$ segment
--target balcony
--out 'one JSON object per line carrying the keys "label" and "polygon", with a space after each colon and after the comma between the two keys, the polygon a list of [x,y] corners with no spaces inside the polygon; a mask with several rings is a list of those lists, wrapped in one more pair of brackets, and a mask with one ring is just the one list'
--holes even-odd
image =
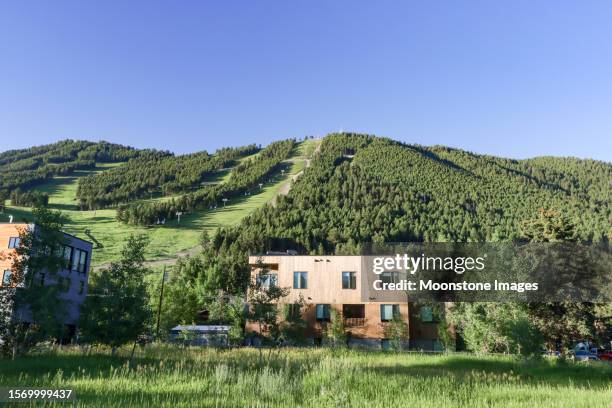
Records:
{"label": "balcony", "polygon": [[361,327],[366,325],[365,312],[365,306],[362,304],[345,304],[342,306],[342,310],[343,322],[345,327]]}
{"label": "balcony", "polygon": [[346,327],[356,327],[365,326],[366,324],[366,319],[364,318],[344,318],[343,320],[345,328]]}

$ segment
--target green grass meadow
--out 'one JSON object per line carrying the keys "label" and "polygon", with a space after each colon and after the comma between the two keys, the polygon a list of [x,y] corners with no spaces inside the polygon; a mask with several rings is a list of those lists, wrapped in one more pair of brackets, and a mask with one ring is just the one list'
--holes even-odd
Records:
{"label": "green grass meadow", "polygon": [[[251,195],[229,201],[225,207],[221,205],[214,209],[190,213],[182,217],[180,223],[175,219],[167,221],[165,225],[151,227],[129,226],[116,221],[116,209],[108,209],[93,211],[80,211],[75,197],[79,178],[95,172],[99,172],[121,164],[99,165],[95,170],[77,171],[70,176],[57,177],[36,189],[50,194],[50,208],[62,211],[66,219],[65,231],[81,238],[101,244],[101,248],[95,246],[92,265],[96,267],[107,263],[116,258],[130,233],[144,233],[150,238],[150,244],[146,255],[148,261],[175,259],[198,246],[200,237],[203,230],[211,231],[219,227],[235,225],[254,210],[271,201],[283,186],[294,175],[303,169],[306,158],[305,151],[312,151],[311,145],[318,141],[309,140],[299,144],[290,160],[286,162],[284,175],[274,174],[265,182],[263,187]],[[0,217],[0,222],[7,222],[9,214],[14,216],[15,221],[31,220],[30,208],[14,207],[9,205]],[[230,173],[227,169],[212,181],[224,182]],[[153,200],[169,199],[165,197],[154,197]],[[84,233],[88,228],[93,239]]]}
{"label": "green grass meadow", "polygon": [[317,349],[284,349],[270,353],[266,350],[246,349],[224,350],[186,348],[157,345],[137,350],[135,358],[129,363],[129,349],[122,350],[118,356],[112,358],[107,351],[95,350],[86,356],[83,350],[75,349],[43,353],[22,358],[16,361],[0,360],[0,385],[8,387],[72,388],[76,396],[76,406],[142,407],[437,407],[610,407],[612,402],[612,365],[602,362],[576,363],[551,360],[527,361],[509,356],[479,356],[460,354],[435,355]]}

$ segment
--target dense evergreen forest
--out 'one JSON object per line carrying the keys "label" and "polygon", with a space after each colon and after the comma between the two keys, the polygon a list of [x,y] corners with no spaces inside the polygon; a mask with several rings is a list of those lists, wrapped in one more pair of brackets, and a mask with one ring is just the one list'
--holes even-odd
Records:
{"label": "dense evergreen forest", "polygon": [[333,134],[323,140],[320,151],[287,196],[280,197],[276,206],[265,206],[248,217],[238,227],[219,230],[209,241],[205,238],[205,248],[199,280],[207,282],[213,290],[220,288],[235,293],[243,292],[247,281],[248,269],[244,261],[248,252],[292,248],[311,254],[330,253],[357,253],[360,243],[371,242],[417,241],[434,242],[453,241],[468,242],[510,240],[519,238],[521,221],[535,217],[541,208],[556,210],[573,223],[577,240],[592,242],[608,241],[611,231],[610,184],[612,180],[612,164],[571,158],[539,158],[527,160],[514,160],[476,154],[444,147],[428,147],[404,144],[388,139],[356,134]]}
{"label": "dense evergreen forest", "polygon": [[211,155],[205,151],[188,155],[175,156],[168,152],[156,151],[146,151],[139,156],[130,160],[125,164],[116,168],[80,179],[77,192],[77,197],[80,201],[83,208],[92,209],[102,208],[132,201],[157,193],[164,195],[169,195],[200,187],[205,178],[222,169],[234,165],[236,160],[241,157],[255,153],[259,149],[254,144],[237,148],[224,148]]}
{"label": "dense evergreen forest", "polygon": [[[310,164],[286,196],[277,197],[276,206],[266,205],[252,213],[237,227],[221,229],[203,240],[204,254],[179,264],[176,276],[181,276],[182,265],[190,265],[189,280],[213,291],[223,289],[231,293],[242,293],[248,281],[247,253],[269,250],[297,249],[305,253],[357,253],[364,242],[423,241],[450,241],[467,242],[513,240],[521,236],[520,226],[524,220],[533,219],[542,208],[559,212],[572,224],[576,239],[585,242],[608,242],[611,235],[611,202],[612,164],[604,162],[571,158],[541,157],[523,161],[477,154],[441,146],[424,147],[367,135],[342,133],[325,136]],[[31,186],[55,175],[93,166],[95,162],[126,161],[123,165],[80,180],[78,196],[83,204],[91,208],[117,205],[117,218],[126,224],[154,225],[160,220],[173,218],[177,212],[190,212],[222,205],[222,198],[232,199],[256,191],[260,182],[279,170],[296,145],[295,139],[274,142],[234,167],[224,181],[216,184],[201,183],[209,174],[256,150],[255,146],[219,150],[213,156],[205,152],[182,156],[156,151],[140,151],[113,144],[68,141],[0,154],[0,196],[12,193],[16,200],[28,205],[45,200],[44,195],[28,194]],[[182,194],[168,200],[128,202],[152,193]]]}
{"label": "dense evergreen forest", "polygon": [[36,190],[24,191],[20,190],[22,189],[17,188],[10,193],[10,199],[12,204],[17,206],[28,207],[46,207],[49,202],[49,195]]}
{"label": "dense evergreen forest", "polygon": [[78,169],[89,169],[95,167],[96,162],[106,163],[113,162],[121,162],[138,156],[141,152],[133,148],[106,142],[95,142],[65,140],[52,144],[17,150],[11,150],[0,153],[0,196],[7,197],[15,188],[28,189],[44,182],[55,176],[69,174]]}
{"label": "dense evergreen forest", "polygon": [[183,213],[220,205],[222,199],[230,199],[244,194],[248,194],[250,190],[254,190],[261,181],[280,167],[283,160],[287,159],[295,144],[295,140],[290,139],[272,143],[260,151],[256,157],[248,159],[233,168],[227,181],[222,183],[203,186],[198,190],[167,201],[138,203],[120,206],[117,211],[117,219],[127,224],[146,225],[154,224],[163,219],[169,219],[179,212]]}

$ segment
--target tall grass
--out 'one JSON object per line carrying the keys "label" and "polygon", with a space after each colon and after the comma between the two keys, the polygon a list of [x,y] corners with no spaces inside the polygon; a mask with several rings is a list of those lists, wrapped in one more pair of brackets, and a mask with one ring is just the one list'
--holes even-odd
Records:
{"label": "tall grass", "polygon": [[511,357],[495,356],[399,354],[379,352],[339,351],[323,349],[289,349],[267,355],[252,349],[223,350],[146,346],[129,362],[129,349],[112,358],[107,350],[97,349],[86,355],[79,349],[48,351],[14,361],[0,360],[0,386],[23,387],[74,388],[77,397],[76,406],[102,406],[125,407],[135,406],[226,407],[451,407],[542,407],[610,407],[612,400],[612,366],[602,363],[581,364],[552,361],[524,361]]}

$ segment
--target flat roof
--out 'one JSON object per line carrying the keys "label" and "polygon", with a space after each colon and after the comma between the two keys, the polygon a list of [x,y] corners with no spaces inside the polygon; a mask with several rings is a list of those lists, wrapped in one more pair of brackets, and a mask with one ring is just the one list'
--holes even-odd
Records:
{"label": "flat roof", "polygon": [[64,234],[81,241],[84,242],[91,244],[93,247],[94,243],[93,242],[83,239],[74,235],[68,233],[64,231],[62,231]]}
{"label": "flat roof", "polygon": [[[0,225],[12,225],[16,226],[31,225],[36,225],[35,223],[21,222],[12,222],[14,223],[6,222],[0,222]],[[93,247],[94,243],[92,242],[84,239],[74,235],[66,232],[62,230],[61,232],[66,235],[78,240],[91,244]]]}
{"label": "flat roof", "polygon": [[278,253],[280,254],[250,254],[249,257],[259,257],[263,258],[270,257],[304,257],[323,258],[346,257],[362,257],[367,255],[305,255],[295,254],[297,255]]}
{"label": "flat roof", "polygon": [[171,331],[179,331],[183,330],[192,331],[230,331],[230,325],[180,325],[171,329]]}

